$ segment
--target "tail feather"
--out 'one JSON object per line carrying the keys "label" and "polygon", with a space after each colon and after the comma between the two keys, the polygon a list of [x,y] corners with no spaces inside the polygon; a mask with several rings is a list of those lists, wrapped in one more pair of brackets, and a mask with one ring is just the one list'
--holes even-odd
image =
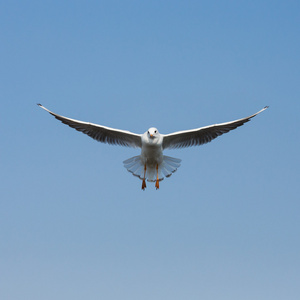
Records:
{"label": "tail feather", "polygon": [[163,173],[165,177],[170,177],[180,166],[181,159],[173,158],[168,156],[164,156],[164,159],[162,165],[161,163],[161,167],[162,173]]}
{"label": "tail feather", "polygon": [[125,168],[135,176],[142,178],[143,164],[142,164],[140,156],[135,156],[133,157],[128,159],[124,161],[123,162]]}
{"label": "tail feather", "polygon": [[[164,179],[164,177],[169,177],[179,168],[181,164],[180,165],[181,160],[179,159],[167,156],[163,156],[163,161],[158,167],[158,176],[160,181]],[[135,176],[139,177],[140,179],[144,179],[144,164],[143,164],[140,156],[135,156],[133,157],[128,159],[123,162],[124,163],[124,167]],[[148,181],[152,182],[156,181],[156,177],[157,175],[156,171],[156,167],[151,166],[147,165],[146,170],[145,179]]]}

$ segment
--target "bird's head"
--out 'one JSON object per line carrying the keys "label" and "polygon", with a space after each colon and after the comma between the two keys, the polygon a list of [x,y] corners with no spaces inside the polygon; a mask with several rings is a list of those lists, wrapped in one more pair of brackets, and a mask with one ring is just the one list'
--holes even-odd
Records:
{"label": "bird's head", "polygon": [[157,128],[152,127],[150,128],[149,128],[147,132],[148,138],[153,139],[157,138],[159,134],[158,130],[157,129]]}

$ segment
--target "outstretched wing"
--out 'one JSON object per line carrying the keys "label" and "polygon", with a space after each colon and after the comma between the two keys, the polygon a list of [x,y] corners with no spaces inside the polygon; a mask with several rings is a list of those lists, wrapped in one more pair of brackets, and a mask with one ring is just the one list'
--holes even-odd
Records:
{"label": "outstretched wing", "polygon": [[48,112],[63,123],[77,130],[86,134],[92,138],[100,142],[114,145],[118,145],[132,147],[136,148],[137,147],[141,147],[141,135],[122,130],[115,129],[95,124],[86,122],[79,121],[74,119],[64,117],[54,113],[44,107],[40,104],[37,104],[42,108]]}
{"label": "outstretched wing", "polygon": [[207,126],[196,129],[176,132],[170,134],[164,135],[163,140],[163,149],[170,148],[181,148],[200,145],[210,142],[214,139],[221,135],[230,131],[242,125],[247,122],[252,118],[263,111],[269,107],[267,106],[258,112],[248,117],[233,121],[224,123]]}

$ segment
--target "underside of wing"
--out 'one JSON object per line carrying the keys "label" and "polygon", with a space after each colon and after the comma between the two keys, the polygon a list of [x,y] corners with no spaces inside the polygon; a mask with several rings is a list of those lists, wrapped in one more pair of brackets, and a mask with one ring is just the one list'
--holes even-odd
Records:
{"label": "underside of wing", "polygon": [[100,142],[114,145],[118,145],[130,147],[141,147],[141,135],[122,130],[115,129],[91,123],[79,121],[77,120],[61,116],[52,112],[40,104],[37,104],[42,108],[48,112],[63,123],[83,133]]}
{"label": "underside of wing", "polygon": [[248,117],[233,121],[209,126],[203,127],[197,129],[175,132],[170,134],[164,135],[163,142],[163,149],[181,148],[201,145],[210,142],[214,139],[223,134],[235,129],[240,126],[241,126],[247,122],[252,118],[263,111],[269,107],[267,106],[258,112]]}

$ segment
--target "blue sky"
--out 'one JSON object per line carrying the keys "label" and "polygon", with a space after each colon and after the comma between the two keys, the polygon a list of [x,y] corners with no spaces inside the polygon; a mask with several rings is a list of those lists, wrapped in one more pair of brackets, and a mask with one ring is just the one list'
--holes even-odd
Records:
{"label": "blue sky", "polygon": [[[298,299],[300,291],[299,151],[300,37],[300,6],[298,1],[0,1],[1,108],[0,237],[0,299],[144,299],[223,299]],[[138,154],[138,150],[101,144],[59,122],[35,105],[41,103],[54,112],[73,118],[140,133],[155,125],[163,134],[228,121],[251,115],[266,105],[270,108],[239,129],[225,135],[202,147],[166,151],[167,155],[182,158],[182,165],[176,173],[162,182],[158,192],[151,183],[142,193],[141,182],[125,170],[122,160]]]}

